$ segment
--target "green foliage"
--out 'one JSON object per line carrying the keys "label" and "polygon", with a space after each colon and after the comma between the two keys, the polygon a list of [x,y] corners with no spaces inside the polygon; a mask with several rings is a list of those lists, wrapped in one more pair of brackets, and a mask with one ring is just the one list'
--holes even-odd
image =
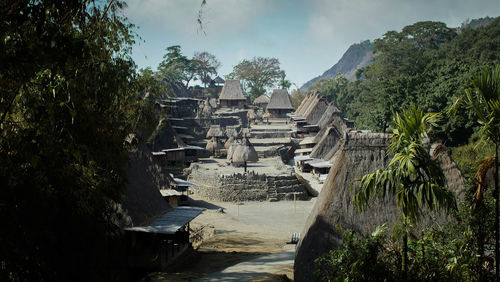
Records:
{"label": "green foliage", "polygon": [[163,61],[159,64],[158,68],[158,72],[160,79],[164,79],[171,82],[185,81],[185,87],[188,87],[190,80],[196,79],[196,75],[198,71],[199,67],[199,62],[196,60],[192,60],[183,55],[182,56],[181,47],[182,46],[176,45],[165,48],[167,52],[163,57]]}
{"label": "green foliage", "polygon": [[233,72],[229,74],[226,78],[243,80],[243,85],[249,88],[248,94],[250,97],[251,103],[257,97],[265,93],[267,89],[276,85],[279,81],[285,77],[285,72],[281,70],[279,60],[275,58],[254,57],[251,61],[245,59],[238,64],[233,68]]}
{"label": "green foliage", "polygon": [[[480,224],[471,221],[470,207],[465,205],[460,208],[456,221],[442,226],[436,226],[422,230],[420,239],[409,240],[408,247],[408,281],[477,281],[481,275],[478,269],[479,258],[477,254],[476,231],[485,226],[484,222]],[[353,231],[339,231],[342,235],[343,244],[315,260],[316,268],[315,274],[323,281],[402,281],[403,274],[400,265],[402,253],[396,241],[392,241],[391,236],[385,236],[383,226],[379,226],[372,234],[363,234]],[[491,277],[491,272],[486,272],[482,278]]]}
{"label": "green foliage", "polygon": [[477,170],[480,161],[492,156],[495,154],[493,143],[483,142],[476,132],[469,140],[468,144],[458,147],[452,148],[452,157],[461,171],[467,179],[472,180]]}
{"label": "green foliage", "polygon": [[222,65],[213,54],[203,51],[205,52],[195,52],[192,61],[196,62],[196,67],[197,67],[195,71],[198,79],[200,79],[205,86],[212,80],[212,76],[217,74],[217,69]]}
{"label": "green foliage", "polygon": [[421,206],[425,206],[431,210],[442,208],[449,210],[456,208],[454,195],[446,189],[446,179],[442,170],[436,160],[432,160],[427,150],[423,145],[423,141],[432,126],[436,126],[441,116],[434,113],[425,113],[415,105],[411,108],[400,113],[396,113],[389,151],[395,155],[385,170],[378,170],[374,173],[368,174],[356,181],[360,181],[360,186],[355,194],[354,201],[357,207],[362,210],[367,208],[372,196],[377,196],[383,199],[389,196],[395,196],[396,205],[400,208],[404,219],[417,222],[421,214]]}
{"label": "green foliage", "polygon": [[297,109],[305,97],[305,95],[299,90],[301,89],[297,89],[291,94],[291,98],[292,104],[295,109]]}
{"label": "green foliage", "polygon": [[384,233],[387,228],[383,225],[378,227],[372,234],[363,234],[353,231],[346,231],[338,230],[342,235],[343,243],[339,248],[333,249],[325,255],[316,259],[315,262],[317,268],[314,274],[319,277],[324,281],[393,281],[397,279],[393,276],[392,264],[387,258],[384,252],[384,244],[386,240]]}
{"label": "green foliage", "polygon": [[[360,80],[349,82],[343,98],[335,101],[347,118],[355,121],[356,127],[379,131],[383,131],[392,118],[393,113],[414,103],[419,105],[424,111],[444,113],[454,101],[454,96],[460,96],[463,91],[471,86],[470,77],[486,66],[491,66],[500,62],[500,18],[496,18],[487,25],[473,29],[466,26],[460,29],[460,33],[438,22],[420,22],[406,27],[400,32],[390,31],[374,42],[374,56],[372,64],[360,71]],[[452,145],[465,144],[472,133],[476,123],[467,115],[458,115],[444,121],[440,129],[434,131],[432,137],[441,139]]]}
{"label": "green foliage", "polygon": [[345,100],[350,98],[347,94],[347,90],[348,80],[342,74],[338,74],[335,78],[322,79],[310,87],[309,89],[313,91],[316,90],[326,97],[329,101],[333,101],[337,105],[341,105],[339,104],[346,105],[349,101]]}
{"label": "green foliage", "polygon": [[151,115],[151,72],[146,70],[139,75],[135,73],[135,66],[128,54],[133,38],[130,26],[120,12],[125,3],[118,1],[8,1],[0,3],[2,28],[0,32],[0,93],[0,184],[0,218],[2,225],[0,232],[0,280],[29,281],[101,280],[120,256],[110,250],[120,241],[121,231],[118,224],[121,219],[115,204],[121,202],[126,181],[125,168],[128,156],[123,142],[129,133],[145,134]]}

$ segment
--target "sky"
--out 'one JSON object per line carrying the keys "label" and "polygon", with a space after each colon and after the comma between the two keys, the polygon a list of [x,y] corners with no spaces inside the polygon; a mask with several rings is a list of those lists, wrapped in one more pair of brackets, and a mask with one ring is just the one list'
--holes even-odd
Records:
{"label": "sky", "polygon": [[338,62],[350,45],[366,40],[380,38],[388,31],[393,30],[400,31],[405,26],[421,21],[442,21],[450,27],[459,27],[465,20],[489,16],[494,17],[500,16],[500,0],[207,0],[207,4],[201,9],[202,30],[197,22],[202,0],[126,0],[128,6],[125,11],[125,15],[137,28],[136,33],[140,36],[133,48],[132,58],[140,68],[150,67],[155,70],[161,61],[167,47],[180,44],[183,55],[191,58],[195,52],[206,51],[215,55],[222,64],[218,71],[219,75],[225,77],[241,60],[256,57],[273,57],[279,59],[281,68],[286,72],[287,79],[299,87],[309,80],[321,74]]}

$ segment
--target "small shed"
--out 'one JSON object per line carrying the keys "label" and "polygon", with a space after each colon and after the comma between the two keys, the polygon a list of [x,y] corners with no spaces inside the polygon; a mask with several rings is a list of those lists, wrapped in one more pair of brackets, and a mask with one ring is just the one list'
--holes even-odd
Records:
{"label": "small shed", "polygon": [[146,269],[151,270],[163,270],[187,250],[191,244],[189,240],[189,223],[206,209],[195,207],[178,206],[167,212],[150,224],[143,226],[133,226],[124,229],[130,243],[127,247],[127,263],[129,267]]}
{"label": "small shed", "polygon": [[265,94],[264,94],[262,95],[261,95],[254,100],[253,104],[258,107],[265,111],[270,101],[270,97]]}

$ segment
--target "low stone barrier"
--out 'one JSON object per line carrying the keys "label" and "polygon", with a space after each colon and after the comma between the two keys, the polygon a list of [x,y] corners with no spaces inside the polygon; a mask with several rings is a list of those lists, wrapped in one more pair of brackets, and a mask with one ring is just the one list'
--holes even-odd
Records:
{"label": "low stone barrier", "polygon": [[297,178],[295,174],[287,175],[269,175],[251,172],[247,173],[237,173],[230,175],[215,175],[199,174],[195,173],[190,175],[190,180],[202,185],[195,187],[190,190],[212,200],[228,202],[243,201],[287,200],[294,200],[294,193],[297,200],[306,200],[309,196],[306,188]]}

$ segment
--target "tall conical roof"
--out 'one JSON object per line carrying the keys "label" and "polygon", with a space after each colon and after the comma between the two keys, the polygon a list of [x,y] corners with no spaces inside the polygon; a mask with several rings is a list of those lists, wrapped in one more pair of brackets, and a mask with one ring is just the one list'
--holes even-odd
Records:
{"label": "tall conical roof", "polygon": [[247,97],[245,96],[239,80],[227,80],[224,85],[220,94],[219,99],[220,100],[247,100]]}
{"label": "tall conical roof", "polygon": [[232,161],[240,163],[245,162],[256,162],[260,159],[258,159],[258,155],[255,149],[248,139],[249,138],[244,138],[242,144],[238,145],[234,150],[232,154]]}
{"label": "tall conical roof", "polygon": [[218,150],[220,150],[224,148],[224,146],[219,140],[214,137],[212,137],[212,138],[208,143],[207,141],[206,149],[211,152]]}
{"label": "tall conical roof", "polygon": [[255,99],[253,103],[254,105],[259,104],[268,104],[270,100],[270,98],[265,94],[264,94],[260,96]]}
{"label": "tall conical roof", "polygon": [[292,105],[291,99],[289,94],[288,94],[287,90],[283,89],[275,89],[272,94],[270,101],[267,107],[268,111],[270,109],[288,109],[293,110],[294,108]]}
{"label": "tall conical roof", "polygon": [[206,137],[208,138],[213,137],[224,137],[226,136],[223,129],[222,129],[220,125],[214,125],[212,126],[211,126],[207,133]]}

